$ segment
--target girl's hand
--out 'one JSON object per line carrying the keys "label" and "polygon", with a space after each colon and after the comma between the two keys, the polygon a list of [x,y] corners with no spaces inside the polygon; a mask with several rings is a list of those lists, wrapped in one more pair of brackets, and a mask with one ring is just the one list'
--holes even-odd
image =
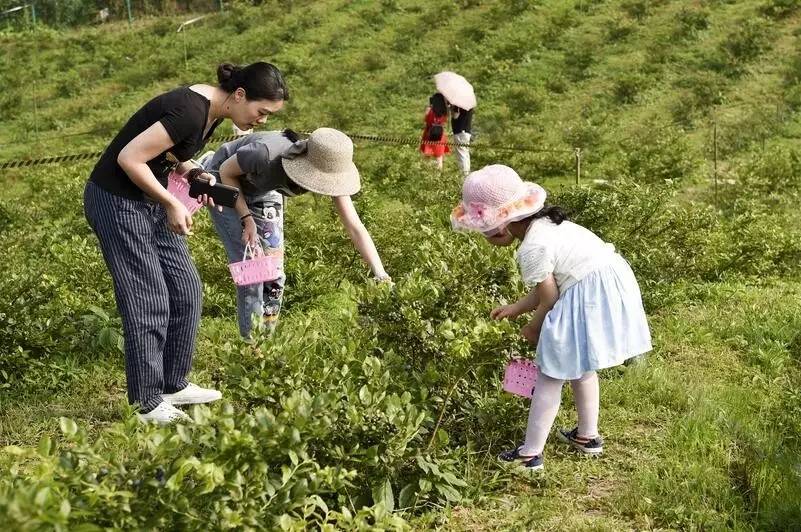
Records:
{"label": "girl's hand", "polygon": [[539,331],[537,327],[531,323],[527,324],[521,328],[521,333],[524,338],[532,345],[536,346],[538,342],[539,336]]}
{"label": "girl's hand", "polygon": [[513,243],[514,238],[508,231],[503,232],[490,236],[484,236],[491,244],[498,246],[507,246]]}
{"label": "girl's hand", "polygon": [[244,225],[241,241],[244,244],[249,244],[252,246],[258,245],[258,236],[257,227],[254,220],[252,216],[249,216],[243,221]]}
{"label": "girl's hand", "polygon": [[167,221],[168,228],[175,233],[181,235],[191,235],[192,220],[192,216],[183,204],[176,200],[172,202],[166,207]]}
{"label": "girl's hand", "polygon": [[517,308],[516,304],[509,304],[496,308],[491,311],[490,315],[491,319],[498,320],[508,318],[513,319],[520,315],[520,313]]}

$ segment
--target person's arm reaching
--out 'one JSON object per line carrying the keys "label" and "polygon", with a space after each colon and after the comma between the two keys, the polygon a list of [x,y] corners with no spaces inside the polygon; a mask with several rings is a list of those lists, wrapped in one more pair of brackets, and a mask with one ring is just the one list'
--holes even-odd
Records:
{"label": "person's arm reaching", "polygon": [[552,274],[548,274],[548,276],[535,287],[536,295],[539,299],[537,308],[532,318],[521,330],[521,334],[533,345],[537,345],[541,329],[545,318],[547,314],[553,307],[559,299],[559,291],[555,280]]}
{"label": "person's arm reaching", "polygon": [[385,271],[381,260],[370,234],[364,226],[355,208],[350,196],[332,197],[338,215],[348,235],[362,258],[369,266],[375,278],[379,280],[390,279]]}
{"label": "person's arm reaching", "polygon": [[513,319],[523,314],[536,309],[539,305],[539,299],[537,291],[537,287],[530,290],[526,295],[514,303],[495,308],[491,311],[490,318],[497,320],[508,318]]}
{"label": "person's arm reaching", "polygon": [[[239,194],[234,208],[243,223],[243,227],[242,242],[247,244],[256,245],[258,241],[257,228],[253,217],[247,205],[243,194]],[[240,166],[235,154],[222,163],[219,172],[222,183],[236,188],[241,191],[241,185],[239,177],[245,173]]]}

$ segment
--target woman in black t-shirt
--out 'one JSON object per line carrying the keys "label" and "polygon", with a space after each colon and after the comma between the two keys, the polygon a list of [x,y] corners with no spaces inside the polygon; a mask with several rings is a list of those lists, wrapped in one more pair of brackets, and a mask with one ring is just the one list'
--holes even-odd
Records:
{"label": "woman in black t-shirt", "polygon": [[[167,177],[173,165],[167,159],[168,153],[184,163],[202,149],[218,124],[229,117],[239,129],[250,129],[281,109],[289,94],[281,72],[271,64],[261,62],[242,67],[223,63],[218,69],[219,86],[200,84],[179,88],[155,97],[132,116],[108,146],[92,172],[84,194],[84,206],[87,220],[100,241],[100,246],[113,280],[117,305],[123,322],[128,399],[140,409],[140,420],[166,423],[188,417],[173,405],[211,402],[221,397],[219,391],[197,387],[188,381],[201,307],[201,283],[188,251],[185,235],[191,234],[192,218],[185,206],[167,191]],[[179,163],[179,172],[188,169],[189,165]]]}

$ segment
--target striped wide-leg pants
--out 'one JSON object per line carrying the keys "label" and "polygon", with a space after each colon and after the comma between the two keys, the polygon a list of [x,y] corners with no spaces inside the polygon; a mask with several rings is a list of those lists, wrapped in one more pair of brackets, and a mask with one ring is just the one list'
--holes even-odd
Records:
{"label": "striped wide-leg pants", "polygon": [[202,288],[199,276],[190,256],[185,238],[169,231],[166,222],[166,211],[160,204],[133,200],[111,194],[91,181],[85,186],[84,207],[86,218],[99,240],[103,256],[112,277],[117,305],[123,323],[128,399],[131,404],[138,404],[142,413],[149,412],[162,401],[161,393],[174,393],[186,387],[199,323],[202,303]]}

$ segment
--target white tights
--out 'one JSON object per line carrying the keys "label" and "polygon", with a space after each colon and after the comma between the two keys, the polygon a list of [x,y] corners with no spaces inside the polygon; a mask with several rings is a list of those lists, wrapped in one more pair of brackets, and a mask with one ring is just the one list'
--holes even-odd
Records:
{"label": "white tights", "polygon": [[[526,456],[540,455],[543,451],[548,436],[560,406],[563,380],[551,378],[541,373],[538,376],[530,409],[525,441],[520,450],[520,454]],[[599,383],[597,373],[593,371],[584,374],[578,379],[570,381],[574,396],[578,417],[578,436],[590,438],[598,437],[599,397]]]}

